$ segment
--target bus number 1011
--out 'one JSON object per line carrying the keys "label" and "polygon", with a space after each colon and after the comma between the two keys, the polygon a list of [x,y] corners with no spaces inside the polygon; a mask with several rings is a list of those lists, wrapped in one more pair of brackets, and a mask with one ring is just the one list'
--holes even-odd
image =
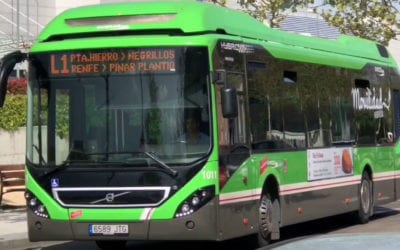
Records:
{"label": "bus number 1011", "polygon": [[203,176],[203,179],[208,180],[213,180],[218,178],[217,173],[216,171],[208,171],[206,170],[202,172]]}

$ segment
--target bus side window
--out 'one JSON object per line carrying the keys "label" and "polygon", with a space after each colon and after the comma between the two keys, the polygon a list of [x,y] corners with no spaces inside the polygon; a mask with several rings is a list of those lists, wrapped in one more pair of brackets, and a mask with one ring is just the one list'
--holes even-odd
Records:
{"label": "bus side window", "polygon": [[[357,132],[357,144],[368,144],[372,145],[377,144],[384,144],[389,143],[393,140],[390,135],[392,132],[388,130],[392,125],[392,121],[388,118],[388,114],[390,106],[390,99],[392,98],[390,95],[389,89],[385,88],[386,84],[381,83],[386,79],[375,79],[371,76],[368,81],[364,75],[366,74],[373,75],[371,72],[375,72],[372,69],[366,68],[364,74],[357,74],[354,83],[354,87],[352,90],[354,101],[356,126]],[[379,99],[382,104],[373,106],[368,102],[369,98]],[[359,103],[365,103],[366,103],[362,105]]]}

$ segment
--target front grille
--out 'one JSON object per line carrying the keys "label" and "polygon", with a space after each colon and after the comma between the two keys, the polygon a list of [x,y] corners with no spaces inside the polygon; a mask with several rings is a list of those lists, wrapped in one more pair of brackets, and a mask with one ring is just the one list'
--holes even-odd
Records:
{"label": "front grille", "polygon": [[170,187],[91,187],[77,188],[53,188],[52,190],[54,198],[64,207],[108,207],[106,208],[115,207],[154,207],[160,205],[169,195],[170,191]]}

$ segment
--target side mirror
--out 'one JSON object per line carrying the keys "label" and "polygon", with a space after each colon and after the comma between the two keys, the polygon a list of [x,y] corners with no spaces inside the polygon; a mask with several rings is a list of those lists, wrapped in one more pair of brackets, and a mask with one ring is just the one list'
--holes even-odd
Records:
{"label": "side mirror", "polygon": [[7,90],[8,80],[9,76],[17,63],[21,62],[27,58],[27,54],[20,51],[15,51],[5,55],[0,61],[0,107],[3,107],[5,99],[6,92]]}
{"label": "side mirror", "polygon": [[231,87],[227,88],[223,88],[221,91],[222,111],[224,119],[225,118],[234,118],[238,116],[238,110],[237,93],[235,88]]}

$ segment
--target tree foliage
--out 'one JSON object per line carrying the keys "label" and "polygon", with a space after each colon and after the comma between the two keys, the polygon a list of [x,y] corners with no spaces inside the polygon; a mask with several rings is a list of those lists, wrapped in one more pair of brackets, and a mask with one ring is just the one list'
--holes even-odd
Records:
{"label": "tree foliage", "polygon": [[397,0],[358,0],[354,1],[342,0],[329,0],[331,1],[326,1],[321,5],[315,7],[315,12],[319,13],[329,24],[338,28],[341,33],[358,36],[359,37],[379,42],[385,45],[396,36],[396,15],[399,11],[395,8],[395,4],[400,2]]}
{"label": "tree foliage", "polygon": [[252,0],[239,0],[239,4],[243,7],[246,12],[257,19],[263,22],[267,21],[269,27],[274,28],[280,27],[281,22],[284,20],[288,13],[292,12],[296,12],[298,8],[303,8],[314,2],[314,0]]}
{"label": "tree foliage", "polygon": [[27,99],[27,95],[8,95],[5,105],[0,111],[0,129],[7,131],[16,131],[20,127],[26,126],[27,107],[26,109]]}
{"label": "tree foliage", "polygon": [[[341,33],[360,37],[379,42],[385,45],[396,36],[396,15],[399,15],[399,8],[400,0],[356,0],[352,1],[344,0],[273,0],[237,0],[241,7],[252,16],[261,21],[268,24],[271,28],[279,28],[283,20],[290,14],[302,8],[313,7],[314,11],[319,14],[331,25],[338,28]],[[219,5],[225,6],[228,0],[208,0]]]}
{"label": "tree foliage", "polygon": [[208,1],[221,6],[226,6],[227,0],[210,0]]}
{"label": "tree foliage", "polygon": [[26,94],[27,86],[27,79],[23,78],[21,79],[9,80],[7,88],[7,95],[4,108],[0,108],[0,130],[4,130],[9,132],[16,131],[20,127],[26,126],[27,106],[27,98]]}

